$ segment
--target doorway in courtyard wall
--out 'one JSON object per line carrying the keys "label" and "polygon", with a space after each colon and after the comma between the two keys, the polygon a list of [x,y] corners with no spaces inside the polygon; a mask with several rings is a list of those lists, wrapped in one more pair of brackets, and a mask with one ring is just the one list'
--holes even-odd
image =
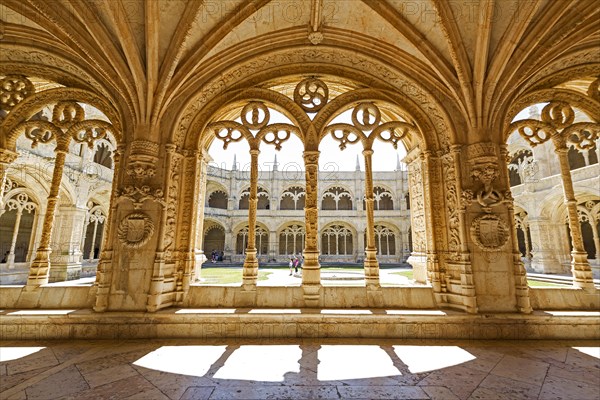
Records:
{"label": "doorway in courtyard wall", "polygon": [[[11,120],[12,108],[3,103],[0,121],[10,132],[17,157],[9,164],[3,179],[0,197],[0,284],[26,284],[30,275],[35,277],[33,284],[56,283],[67,281],[71,284],[93,284],[107,227],[114,170],[114,154],[117,144],[114,128],[106,115],[94,106],[72,100],[72,96],[65,94],[66,100],[55,99],[44,105],[38,104],[27,114],[20,115],[20,120]],[[53,89],[56,94],[65,86],[41,78],[18,76],[5,76],[0,78],[4,84],[28,89],[27,95]],[[21,110],[25,109],[30,98],[23,95]],[[50,267],[48,273],[39,274],[38,269],[43,269],[47,263]],[[53,223],[46,223],[50,213],[54,215]]]}
{"label": "doorway in courtyard wall", "polygon": [[[517,115],[510,128],[507,140],[508,160],[508,171],[515,204],[515,222],[521,255],[528,273],[572,276],[574,285],[579,286],[592,283],[592,278],[600,279],[600,167],[598,163],[600,156],[600,124],[595,120],[597,111],[588,110],[574,99],[572,103],[549,98],[548,102],[532,104]],[[575,90],[584,83],[594,86],[594,78],[579,81],[570,90]]]}
{"label": "doorway in courtyard wall", "polygon": [[[407,263],[413,248],[418,249],[412,256],[424,262],[425,244],[425,223],[416,226],[417,235],[412,235],[409,201],[421,206],[416,215],[423,221],[423,199],[408,196],[423,196],[421,175],[413,179],[414,190],[409,190],[409,174],[404,143],[414,149],[418,147],[418,125],[396,106],[368,96],[359,102],[354,92],[361,89],[351,83],[312,78],[297,77],[286,83],[265,84],[246,99],[224,106],[206,126],[203,145],[208,155],[206,174],[200,193],[201,244],[206,260],[199,269],[196,285],[239,285],[247,281],[266,286],[301,286],[305,250],[316,246],[323,285],[360,286],[373,279],[380,280],[382,285],[400,286],[412,284],[411,265]],[[307,162],[316,163],[317,174],[307,173]],[[318,154],[318,158],[307,159],[307,153]],[[308,227],[313,228],[312,239]],[[412,236],[418,243],[410,242]]]}

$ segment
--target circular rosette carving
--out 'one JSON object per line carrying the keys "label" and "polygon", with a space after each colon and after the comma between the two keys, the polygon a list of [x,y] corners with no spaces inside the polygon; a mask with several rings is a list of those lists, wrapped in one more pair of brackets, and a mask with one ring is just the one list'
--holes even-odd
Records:
{"label": "circular rosette carving", "polygon": [[212,130],[216,138],[223,141],[223,149],[227,149],[229,143],[234,142],[240,142],[245,135],[248,140],[251,140],[252,136],[248,129],[242,125],[234,121],[217,121],[219,122],[212,123],[207,127]]}
{"label": "circular rosette carving", "polygon": [[294,100],[306,113],[315,113],[322,109],[327,104],[329,93],[327,85],[322,81],[316,78],[307,78],[299,82],[294,91]]}
{"label": "circular rosette carving", "polygon": [[53,123],[63,129],[71,127],[74,124],[83,121],[85,118],[85,114],[84,110],[82,106],[76,102],[72,101],[61,101],[53,108],[52,123]]}
{"label": "circular rosette carving", "polygon": [[372,103],[367,102],[358,104],[353,110],[351,118],[352,118],[352,122],[355,126],[364,131],[371,131],[380,124],[381,118],[381,114],[379,109],[376,105]]}
{"label": "circular rosette carving", "polygon": [[40,143],[45,144],[50,142],[59,137],[62,133],[55,125],[47,121],[36,120],[34,121],[26,121],[18,125],[11,133],[11,136],[23,132],[27,139],[31,140],[31,147],[34,148]]}
{"label": "circular rosette carving", "polygon": [[556,129],[552,127],[547,123],[540,121],[529,119],[514,122],[510,127],[511,131],[518,130],[519,135],[525,139],[532,147],[534,147],[547,141],[556,133]]}
{"label": "circular rosette carving", "polygon": [[600,136],[600,123],[583,122],[574,124],[567,128],[562,132],[568,145],[572,145],[577,149],[581,151],[586,150],[593,150],[596,146],[596,142]]}
{"label": "circular rosette carving", "polygon": [[279,123],[270,125],[262,129],[257,137],[265,143],[274,145],[277,151],[281,149],[281,144],[286,141],[290,138],[292,133],[299,134],[298,128],[292,125],[283,123]]}
{"label": "circular rosette carving", "polygon": [[491,252],[498,251],[508,242],[509,236],[509,228],[505,222],[499,217],[493,214],[484,214],[474,219],[471,225],[470,231],[471,237],[475,244],[482,250]]}
{"label": "circular rosette carving", "polygon": [[416,128],[412,125],[405,122],[397,121],[393,121],[381,125],[374,130],[371,135],[374,138],[378,138],[383,141],[392,143],[393,147],[397,150],[398,142],[404,137],[411,132],[416,132]]}
{"label": "circular rosette carving", "polygon": [[9,111],[29,96],[35,93],[35,88],[31,81],[29,81],[26,77],[19,75],[8,75],[1,79],[0,80],[0,110]]}
{"label": "circular rosette carving", "polygon": [[132,213],[126,216],[119,224],[118,229],[117,236],[124,246],[134,249],[142,247],[149,241],[154,232],[154,225],[151,219],[147,214],[138,212],[139,213]]}
{"label": "circular rosette carving", "polygon": [[[257,130],[261,129],[267,125],[269,121],[270,117],[270,113],[268,108],[261,102],[250,102],[243,108],[241,112],[241,116],[242,124],[249,129],[253,130]],[[248,120],[248,116],[250,116],[250,120]]]}
{"label": "circular rosette carving", "polygon": [[343,123],[339,123],[337,124],[333,124],[327,127],[325,135],[330,134],[334,139],[340,143],[339,146],[341,150],[344,150],[348,144],[353,144],[364,138],[364,134],[362,131],[351,125]]}
{"label": "circular rosette carving", "polygon": [[106,137],[107,131],[112,131],[112,126],[104,121],[98,120],[87,120],[74,124],[67,133],[70,136],[78,143],[87,143],[88,147],[92,149],[95,141]]}
{"label": "circular rosette carving", "polygon": [[564,102],[556,101],[550,103],[543,108],[541,115],[541,120],[549,124],[556,129],[563,129],[572,124],[574,120],[575,116],[574,112],[571,106]]}

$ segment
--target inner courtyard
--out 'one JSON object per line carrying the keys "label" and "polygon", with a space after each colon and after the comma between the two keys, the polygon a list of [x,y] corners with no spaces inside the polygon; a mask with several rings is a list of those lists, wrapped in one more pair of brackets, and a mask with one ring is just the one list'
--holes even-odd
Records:
{"label": "inner courtyard", "polygon": [[[600,6],[592,0],[485,0],[470,2],[371,0],[114,0],[110,1],[0,0],[0,398],[9,398],[337,398],[599,398],[600,377]],[[348,354],[363,355],[374,375],[363,375]],[[187,350],[207,360],[194,366],[182,360]],[[53,385],[70,380],[73,390]],[[428,366],[418,369],[420,353]],[[259,371],[274,371],[275,380]]]}

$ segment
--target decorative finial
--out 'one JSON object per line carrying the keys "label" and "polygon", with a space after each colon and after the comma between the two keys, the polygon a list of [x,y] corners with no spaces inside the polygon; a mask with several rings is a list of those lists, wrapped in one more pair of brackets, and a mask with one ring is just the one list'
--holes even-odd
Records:
{"label": "decorative finial", "polygon": [[272,169],[273,171],[277,171],[278,169],[277,154],[274,155],[274,160]]}
{"label": "decorative finial", "polygon": [[232,167],[232,171],[236,171],[237,169],[237,167],[236,154],[234,154],[233,162]]}
{"label": "decorative finial", "polygon": [[357,154],[356,159],[356,164],[355,169],[356,171],[360,171],[360,168],[359,157]]}

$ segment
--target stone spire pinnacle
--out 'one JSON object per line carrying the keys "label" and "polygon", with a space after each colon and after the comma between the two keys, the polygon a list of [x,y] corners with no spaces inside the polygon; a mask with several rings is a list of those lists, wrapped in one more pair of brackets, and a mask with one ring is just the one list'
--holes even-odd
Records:
{"label": "stone spire pinnacle", "polygon": [[237,165],[236,154],[234,153],[232,168],[232,171],[236,171],[237,169]]}
{"label": "stone spire pinnacle", "polygon": [[355,171],[360,171],[360,168],[359,157],[357,154],[356,158],[356,162]]}
{"label": "stone spire pinnacle", "polygon": [[399,154],[397,154],[397,160],[396,171],[400,171],[402,168],[401,169],[401,164]]}
{"label": "stone spire pinnacle", "polygon": [[272,170],[277,172],[278,168],[277,153],[276,155],[275,153],[274,158]]}

